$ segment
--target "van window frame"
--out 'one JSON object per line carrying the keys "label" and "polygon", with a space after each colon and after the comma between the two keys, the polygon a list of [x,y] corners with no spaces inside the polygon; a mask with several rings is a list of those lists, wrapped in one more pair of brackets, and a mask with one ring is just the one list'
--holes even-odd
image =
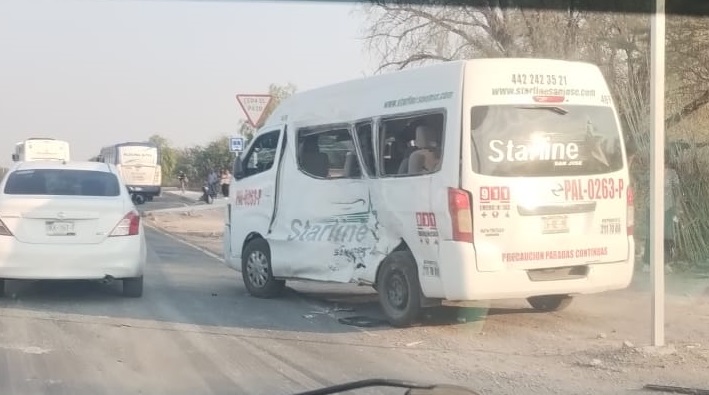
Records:
{"label": "van window frame", "polygon": [[[355,146],[361,173],[361,178],[373,179],[378,177],[377,146],[376,142],[378,141],[376,130],[376,123],[379,118],[363,118],[352,122],[351,125],[353,136],[355,139]],[[371,137],[369,142],[372,146],[373,152],[373,161],[372,165],[373,167],[371,173],[367,167],[366,169],[365,162],[364,153],[362,150],[360,139],[358,134],[357,127],[366,124],[370,125],[371,131]],[[365,169],[364,173],[361,169]]]}
{"label": "van window frame", "polygon": [[295,142],[294,146],[296,167],[299,172],[313,179],[322,180],[340,180],[344,179],[349,180],[359,180],[363,179],[363,174],[357,177],[349,177],[345,176],[339,177],[321,177],[312,174],[304,170],[301,165],[300,156],[300,141],[302,137],[318,135],[338,130],[347,130],[353,144],[358,163],[361,170],[362,163],[357,142],[353,123],[349,122],[337,122],[339,123],[334,123],[309,126],[301,125],[295,131]]}
{"label": "van window frame", "polygon": [[[428,176],[439,173],[442,169],[445,153],[446,135],[447,130],[448,112],[446,107],[437,107],[428,109],[390,114],[377,117],[376,121],[377,129],[376,127],[377,151],[376,159],[377,165],[377,176],[381,178],[404,178]],[[385,146],[384,141],[384,122],[395,120],[432,115],[441,114],[443,118],[442,122],[443,126],[441,132],[441,141],[440,145],[441,151],[441,163],[435,171],[420,174],[384,174],[385,168],[383,158]]]}
{"label": "van window frame", "polygon": [[[278,146],[282,138],[283,130],[280,128],[263,128],[268,131],[265,131],[255,136],[243,158],[240,158],[243,171],[243,176],[239,177],[238,181],[240,181],[256,175],[264,173],[274,168],[279,154],[278,150]],[[266,136],[273,134],[273,132],[277,134],[276,142],[276,146],[274,149],[274,160],[272,165],[268,169],[254,173],[248,174],[246,170],[248,169],[248,162],[251,156],[256,148],[258,141]]]}

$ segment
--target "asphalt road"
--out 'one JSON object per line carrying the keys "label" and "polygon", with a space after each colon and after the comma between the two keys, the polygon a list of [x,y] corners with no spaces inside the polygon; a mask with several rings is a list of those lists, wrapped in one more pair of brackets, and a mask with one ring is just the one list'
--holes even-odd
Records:
{"label": "asphalt road", "polygon": [[[287,394],[342,382],[377,377],[444,382],[451,382],[438,373],[442,369],[419,363],[399,347],[377,342],[370,331],[341,324],[328,313],[330,306],[292,292],[280,300],[259,300],[247,296],[238,274],[201,252],[153,230],[148,230],[149,253],[144,296],[139,299],[125,299],[120,294],[120,283],[104,284],[96,282],[46,282],[8,281],[6,296],[0,300],[0,394]],[[144,206],[148,209],[180,205],[179,199],[159,199]]]}
{"label": "asphalt road", "polygon": [[172,193],[163,193],[161,197],[156,197],[153,201],[145,203],[136,207],[141,211],[147,211],[168,209],[189,206],[196,205],[201,203],[194,202],[188,199],[182,198]]}

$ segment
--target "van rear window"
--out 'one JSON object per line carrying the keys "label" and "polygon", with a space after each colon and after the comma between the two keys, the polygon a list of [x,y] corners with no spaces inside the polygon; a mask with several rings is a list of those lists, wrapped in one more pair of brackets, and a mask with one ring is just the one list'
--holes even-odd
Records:
{"label": "van rear window", "polygon": [[503,177],[534,177],[602,174],[623,169],[623,160],[621,138],[612,109],[604,106],[523,105],[474,106],[471,110],[471,133],[474,171],[479,174]]}
{"label": "van rear window", "polygon": [[120,187],[118,179],[114,174],[96,171],[61,169],[30,169],[26,170],[19,170],[9,174],[4,189],[4,194],[15,195],[57,195],[114,197],[120,195]]}

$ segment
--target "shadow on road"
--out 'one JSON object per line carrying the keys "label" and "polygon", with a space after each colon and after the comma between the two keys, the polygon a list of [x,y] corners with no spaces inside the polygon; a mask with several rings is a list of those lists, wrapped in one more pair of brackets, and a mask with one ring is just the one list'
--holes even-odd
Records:
{"label": "shadow on road", "polygon": [[[168,324],[183,324],[227,328],[257,329],[313,333],[347,333],[362,330],[354,326],[361,323],[368,331],[393,330],[384,320],[377,301],[377,296],[371,288],[346,285],[325,285],[293,282],[284,295],[276,299],[259,299],[248,296],[243,286],[239,273],[233,271],[220,262],[194,249],[179,243],[160,233],[148,231],[149,252],[144,295],[139,299],[124,298],[121,293],[122,285],[120,281],[107,284],[95,281],[6,281],[6,297],[0,299],[0,308],[22,310],[52,314],[70,314],[114,319],[119,322],[126,320],[143,320]],[[485,308],[442,307],[426,310],[422,325],[450,325],[483,320],[492,312]],[[365,326],[361,319],[345,325],[341,318],[360,317],[368,321]]]}

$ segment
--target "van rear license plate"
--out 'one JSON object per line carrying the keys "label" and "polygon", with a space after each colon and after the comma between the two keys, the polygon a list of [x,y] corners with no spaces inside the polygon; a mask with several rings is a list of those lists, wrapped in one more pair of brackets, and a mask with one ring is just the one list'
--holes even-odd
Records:
{"label": "van rear license plate", "polygon": [[542,234],[549,234],[568,233],[569,231],[568,223],[566,215],[560,215],[556,216],[548,216],[542,217]]}
{"label": "van rear license plate", "polygon": [[75,235],[74,224],[73,222],[65,221],[46,221],[46,234],[49,236],[71,236]]}

